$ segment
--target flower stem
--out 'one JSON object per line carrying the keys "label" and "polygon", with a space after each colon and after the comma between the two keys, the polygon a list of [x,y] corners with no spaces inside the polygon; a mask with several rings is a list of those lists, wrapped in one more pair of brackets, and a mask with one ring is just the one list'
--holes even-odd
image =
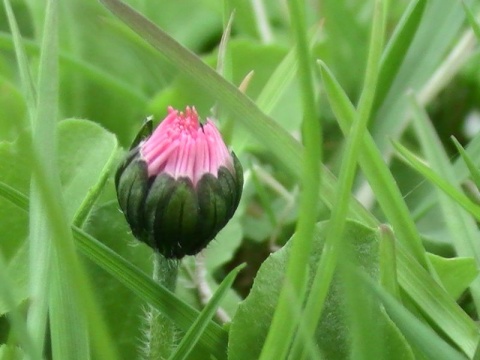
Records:
{"label": "flower stem", "polygon": [[[149,307],[146,320],[147,323],[145,347],[144,351],[146,360],[168,359],[174,349],[175,337],[177,329],[173,322],[153,307]],[[175,289],[178,272],[179,261],[167,259],[159,253],[155,252],[153,262],[153,280],[173,292]]]}

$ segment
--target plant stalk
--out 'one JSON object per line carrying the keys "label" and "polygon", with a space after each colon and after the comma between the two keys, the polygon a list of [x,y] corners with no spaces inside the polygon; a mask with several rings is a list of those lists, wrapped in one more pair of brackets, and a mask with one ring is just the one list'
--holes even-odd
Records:
{"label": "plant stalk", "polygon": [[[149,360],[168,359],[173,352],[177,329],[173,322],[152,306],[150,306],[146,317],[146,323],[144,356],[145,360]],[[154,281],[170,290],[171,292],[175,291],[178,272],[179,261],[168,259],[159,253],[155,251],[153,261],[153,272],[152,276]]]}

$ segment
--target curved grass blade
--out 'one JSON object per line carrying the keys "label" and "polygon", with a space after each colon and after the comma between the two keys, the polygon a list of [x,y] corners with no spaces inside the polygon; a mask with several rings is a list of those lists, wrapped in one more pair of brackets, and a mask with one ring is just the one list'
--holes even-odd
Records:
{"label": "curved grass blade", "polygon": [[174,354],[173,353],[169,360],[175,360],[186,359],[198,341],[215,314],[216,310],[220,305],[221,301],[231,287],[238,274],[245,266],[245,264],[241,264],[231,271],[224,279],[221,283],[204,309],[200,313],[198,317],[190,327],[180,343]]}
{"label": "curved grass blade", "polygon": [[415,0],[410,3],[402,18],[396,27],[394,32],[388,43],[383,55],[374,103],[372,110],[372,115],[376,112],[383,102],[387,95],[393,83],[404,60],[421,21],[427,2],[427,0]]}
{"label": "curved grass blade", "polygon": [[478,39],[480,39],[480,26],[476,19],[475,20],[475,16],[470,8],[466,3],[464,0],[461,1],[461,2],[468,19],[469,23],[477,38]]}
{"label": "curved grass blade", "polygon": [[381,300],[390,317],[402,332],[410,344],[414,346],[429,359],[448,360],[465,360],[465,357],[443,339],[424,323],[419,320],[405,308],[391,295],[386,291],[381,288],[370,279],[362,274],[351,274],[356,276],[361,281]]}
{"label": "curved grass blade", "polygon": [[452,184],[447,181],[426,164],[425,161],[419,158],[404,146],[399,143],[394,141],[393,144],[402,159],[410,166],[428,180],[434,184],[459,205],[462,207],[479,221],[480,221],[480,206],[471,201],[468,197],[452,186]]}
{"label": "curved grass blade", "polygon": [[453,135],[451,138],[458,151],[469,170],[472,178],[477,188],[480,188],[480,172],[476,165],[462,146]]}

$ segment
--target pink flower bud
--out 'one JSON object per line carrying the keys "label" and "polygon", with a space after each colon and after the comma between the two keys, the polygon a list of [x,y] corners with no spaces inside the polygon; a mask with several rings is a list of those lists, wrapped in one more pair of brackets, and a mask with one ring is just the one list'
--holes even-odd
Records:
{"label": "pink flower bud", "polygon": [[229,152],[213,122],[207,119],[206,124],[200,124],[195,108],[186,107],[185,114],[170,107],[168,115],[152,134],[132,149],[117,171],[116,178],[116,185],[119,203],[134,234],[138,239],[145,242],[168,258],[180,258],[186,255],[194,255],[204,248],[226,224],[233,215],[239,203],[243,184],[243,173],[240,163],[233,152]]}

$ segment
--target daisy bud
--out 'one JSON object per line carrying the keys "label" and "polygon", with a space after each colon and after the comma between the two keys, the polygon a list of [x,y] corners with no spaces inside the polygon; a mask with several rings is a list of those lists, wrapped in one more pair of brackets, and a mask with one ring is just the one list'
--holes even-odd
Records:
{"label": "daisy bud", "polygon": [[199,123],[198,114],[194,108],[187,107],[184,114],[170,107],[168,115],[152,134],[132,148],[117,171],[115,181],[119,204],[136,238],[146,243],[167,258],[181,258],[186,255],[195,255],[203,249],[227,223],[233,215],[237,207],[241,196],[243,184],[243,173],[241,165],[234,153],[228,150],[213,122],[207,119],[206,124]]}

